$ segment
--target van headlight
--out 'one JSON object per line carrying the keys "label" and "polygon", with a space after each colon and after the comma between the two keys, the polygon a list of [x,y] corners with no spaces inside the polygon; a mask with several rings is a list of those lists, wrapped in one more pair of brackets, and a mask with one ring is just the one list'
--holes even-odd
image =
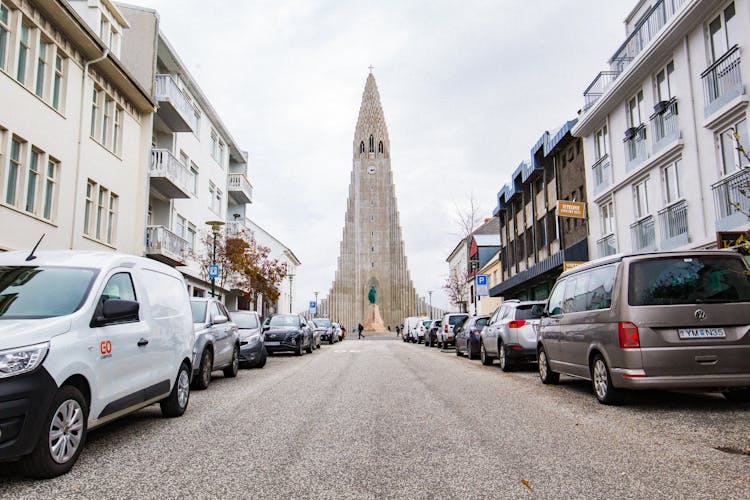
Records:
{"label": "van headlight", "polygon": [[49,341],[41,344],[0,351],[0,378],[5,378],[29,372],[38,367],[44,359],[48,351],[49,345]]}

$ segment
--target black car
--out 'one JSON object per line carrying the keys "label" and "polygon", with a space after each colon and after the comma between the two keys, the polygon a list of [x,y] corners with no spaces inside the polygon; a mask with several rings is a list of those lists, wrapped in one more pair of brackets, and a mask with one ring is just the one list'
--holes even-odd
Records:
{"label": "black car", "polygon": [[455,333],[456,343],[455,347],[457,356],[467,355],[469,359],[477,359],[480,352],[480,335],[484,327],[489,323],[490,315],[483,315],[467,318],[463,324],[455,327]]}
{"label": "black car", "polygon": [[437,320],[433,320],[431,324],[428,329],[425,339],[425,346],[431,347],[435,347],[437,342],[437,331],[441,326],[442,322],[441,318]]}
{"label": "black car", "polygon": [[314,327],[320,334],[320,341],[326,341],[332,344],[339,341],[338,331],[333,324],[328,318],[316,318],[312,320]]}
{"label": "black car", "polygon": [[268,319],[264,324],[263,329],[265,350],[270,354],[280,352],[293,352],[298,356],[303,355],[303,349],[308,353],[313,352],[313,327],[301,315],[293,314],[275,314]]}
{"label": "black car", "polygon": [[264,336],[261,331],[261,325],[258,313],[254,311],[236,311],[231,313],[231,318],[239,328],[240,348],[240,363],[244,366],[254,368],[261,368],[266,365],[267,353],[264,344]]}

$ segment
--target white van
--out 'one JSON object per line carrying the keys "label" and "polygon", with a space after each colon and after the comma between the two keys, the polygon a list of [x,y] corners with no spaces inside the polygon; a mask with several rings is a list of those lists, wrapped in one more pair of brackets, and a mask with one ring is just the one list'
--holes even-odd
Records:
{"label": "white van", "polygon": [[421,324],[421,321],[426,318],[420,317],[407,317],[404,321],[404,330],[403,339],[406,343],[407,341],[417,343],[419,342],[419,337],[418,328]]}
{"label": "white van", "polygon": [[22,472],[35,477],[53,477],[68,472],[76,461],[85,441],[87,431],[158,401],[165,417],[182,416],[188,404],[192,354],[194,343],[192,317],[185,283],[179,272],[161,263],[145,258],[107,252],[56,251],[30,255],[26,252],[0,253],[0,462],[19,459]]}

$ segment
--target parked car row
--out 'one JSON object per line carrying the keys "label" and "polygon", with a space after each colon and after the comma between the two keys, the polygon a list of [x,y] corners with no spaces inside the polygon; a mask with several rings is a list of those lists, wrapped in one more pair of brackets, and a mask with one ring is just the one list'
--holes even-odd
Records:
{"label": "parked car row", "polygon": [[[626,391],[644,389],[717,391],[733,402],[750,402],[750,270],[747,260],[739,253],[723,250],[616,255],[595,260],[563,273],[557,280],[547,301],[506,301],[489,316],[464,317],[451,336],[450,314],[442,318],[442,327],[437,327],[437,345],[444,347],[454,342],[456,356],[479,357],[484,365],[490,365],[497,359],[502,370],[509,371],[521,363],[536,363],[541,383],[556,384],[562,374],[589,380],[597,399],[604,404],[620,404]],[[418,337],[408,337],[416,343]]]}

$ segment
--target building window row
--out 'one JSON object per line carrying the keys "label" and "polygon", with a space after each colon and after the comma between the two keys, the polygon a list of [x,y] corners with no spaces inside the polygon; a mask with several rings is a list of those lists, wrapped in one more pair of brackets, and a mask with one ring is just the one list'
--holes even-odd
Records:
{"label": "building window row", "polygon": [[197,235],[196,226],[184,217],[176,212],[174,212],[173,232],[178,236],[182,238],[188,242],[190,249],[194,249],[196,245],[196,237]]}
{"label": "building window row", "polygon": [[[60,162],[46,152],[22,138],[0,127],[0,173],[2,173],[4,191],[2,199],[5,204],[39,218],[55,223],[57,210],[60,168]],[[7,150],[8,154],[3,153]]]}
{"label": "building window row", "polygon": [[122,147],[123,122],[124,110],[120,104],[116,102],[115,97],[96,83],[92,92],[91,108],[90,137],[104,147],[116,155],[120,156]]}
{"label": "building window row", "polygon": [[211,181],[209,181],[209,198],[210,202],[209,207],[215,214],[221,216],[222,212],[223,196],[223,192]]}
{"label": "building window row", "polygon": [[117,219],[118,215],[119,196],[110,190],[88,178],[86,186],[84,213],[84,224],[83,231],[85,235],[100,242],[105,243],[112,246],[116,245]]}
{"label": "building window row", "polygon": [[223,169],[225,165],[226,147],[226,143],[221,139],[216,131],[212,129],[211,131],[209,145],[211,156]]}
{"label": "building window row", "polygon": [[67,57],[51,38],[17,10],[12,10],[0,0],[0,69],[10,74],[23,86],[58,111],[63,112],[66,74]]}

